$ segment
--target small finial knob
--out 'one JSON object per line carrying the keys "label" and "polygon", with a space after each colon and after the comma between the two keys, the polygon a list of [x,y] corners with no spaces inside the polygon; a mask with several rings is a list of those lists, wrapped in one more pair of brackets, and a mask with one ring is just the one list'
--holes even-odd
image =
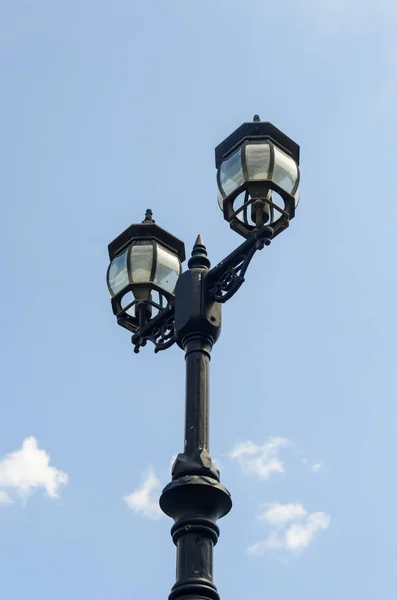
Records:
{"label": "small finial knob", "polygon": [[253,122],[260,122],[261,120],[259,115],[255,114],[253,118]]}
{"label": "small finial knob", "polygon": [[188,262],[188,268],[198,268],[209,269],[211,265],[210,266],[210,261],[207,256],[207,252],[202,236],[198,235],[195,243],[193,247],[191,257]]}
{"label": "small finial knob", "polygon": [[145,214],[145,218],[143,222],[142,220],[142,223],[155,223],[155,222],[152,217],[153,217],[153,213],[151,209],[147,209]]}

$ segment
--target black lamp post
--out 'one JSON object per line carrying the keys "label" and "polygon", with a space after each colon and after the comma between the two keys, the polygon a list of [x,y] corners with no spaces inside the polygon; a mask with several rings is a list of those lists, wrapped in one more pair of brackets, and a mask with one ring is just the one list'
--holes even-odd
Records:
{"label": "black lamp post", "polygon": [[176,581],[168,600],[220,600],[212,575],[213,547],[217,542],[220,530],[215,522],[230,511],[232,504],[230,494],[220,482],[220,475],[209,454],[209,364],[212,347],[219,337],[221,328],[221,305],[234,295],[244,281],[245,274],[253,255],[287,227],[294,216],[299,194],[299,146],[270,123],[263,122],[255,115],[253,122],[245,123],[215,149],[220,206],[231,228],[246,238],[245,242],[212,269],[201,235],[197,237],[186,272],[181,273],[181,263],[185,258],[184,243],[155,224],[151,210],[147,211],[143,223],[131,226],[109,245],[110,264],[107,277],[113,310],[119,324],[133,333],[132,342],[137,353],[149,340],[155,345],[155,352],[166,349],[176,342],[186,353],[186,395],[184,451],[177,456],[172,469],[172,482],[165,487],[160,498],[162,511],[175,520],[170,533],[177,548]]}

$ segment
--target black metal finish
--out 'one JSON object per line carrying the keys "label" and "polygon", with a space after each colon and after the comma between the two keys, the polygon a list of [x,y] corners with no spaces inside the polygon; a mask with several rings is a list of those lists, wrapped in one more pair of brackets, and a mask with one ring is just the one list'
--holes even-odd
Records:
{"label": "black metal finish", "polygon": [[274,232],[269,226],[263,226],[215,267],[211,269],[205,246],[201,236],[197,237],[188,266],[188,270],[180,275],[175,290],[175,299],[156,316],[140,327],[132,337],[135,353],[149,341],[154,344],[156,353],[176,343],[185,351],[186,369],[185,430],[183,452],[178,455],[173,465],[171,483],[165,487],[160,498],[160,506],[164,513],[175,520],[170,533],[177,548],[176,581],[169,596],[169,600],[221,600],[213,579],[213,549],[219,538],[218,520],[231,511],[232,503],[230,493],[220,482],[220,474],[209,453],[209,366],[212,347],[219,337],[221,329],[221,305],[234,295],[244,281],[245,273],[254,254],[270,243]]}
{"label": "black metal finish", "polygon": [[[126,288],[112,298],[113,310],[121,324],[133,333],[131,340],[137,353],[150,340],[157,352],[167,349],[175,343],[185,351],[186,378],[184,446],[172,466],[172,481],[163,490],[160,499],[160,506],[164,513],[174,519],[171,535],[177,550],[176,580],[168,600],[221,600],[213,579],[213,549],[219,538],[218,520],[229,513],[232,506],[230,493],[220,482],[220,472],[211,460],[209,444],[209,371],[212,348],[221,334],[221,306],[234,295],[244,282],[247,269],[255,253],[271,243],[272,239],[287,226],[295,211],[295,198],[272,183],[253,182],[246,191],[243,207],[237,209],[233,207],[233,198],[227,197],[224,203],[224,214],[231,227],[248,239],[212,269],[203,240],[198,235],[188,262],[188,269],[179,276],[173,295],[164,291],[159,305],[150,299],[137,299],[121,312],[121,301]],[[299,146],[269,123],[262,123],[256,114],[252,123],[245,123],[216,148],[216,166],[248,140],[269,139],[288,153],[299,164]],[[160,242],[177,253],[181,261],[185,259],[184,243],[157,226],[149,209],[143,223],[131,226],[108,246],[111,260],[137,239],[148,239]],[[271,196],[272,190],[281,194],[285,204],[278,222],[274,217],[275,209]],[[132,306],[136,307],[136,318],[126,319],[124,312]],[[154,283],[153,271],[150,284],[152,290],[161,291]],[[255,225],[248,224],[248,209]],[[152,317],[151,308],[157,309],[159,313]]]}
{"label": "black metal finish", "polygon": [[[110,293],[113,312],[116,316],[118,324],[135,334],[152,321],[153,308],[155,315],[169,309],[173,305],[174,295],[154,282],[157,267],[158,243],[172,251],[178,258],[181,264],[185,259],[185,248],[183,242],[154,223],[152,210],[147,209],[143,223],[132,225],[108,245],[109,254],[111,261],[128,249],[127,258],[128,285],[124,286],[117,294],[113,294],[108,279],[108,288]],[[152,247],[152,257],[151,272],[148,281],[138,282],[133,281],[131,269],[131,252],[134,246],[143,242]],[[161,323],[162,329],[158,331],[153,331],[148,338],[155,343],[157,351],[172,345],[169,322],[165,325]],[[140,346],[146,343],[143,337],[139,343],[134,345],[137,353]],[[152,291],[158,294],[158,302],[154,301]],[[124,303],[127,298],[131,298],[130,303]],[[111,262],[108,269],[109,274],[112,264]]]}
{"label": "black metal finish", "polygon": [[189,269],[180,275],[175,291],[175,299],[155,317],[140,327],[132,337],[135,353],[149,341],[155,345],[155,352],[166,349],[176,342],[185,351],[186,375],[185,427],[183,452],[178,455],[173,465],[171,483],[165,487],[160,498],[160,506],[164,513],[174,519],[171,535],[177,550],[176,581],[169,596],[169,600],[221,600],[213,579],[213,549],[219,538],[218,520],[229,513],[232,507],[230,492],[220,483],[220,473],[209,455],[209,366],[212,347],[219,337],[221,329],[221,305],[234,295],[244,281],[245,273],[254,254],[272,241],[273,231],[270,227],[265,226],[253,233],[251,237],[211,270],[205,246],[201,236],[197,237],[188,265]]}
{"label": "black metal finish", "polygon": [[268,226],[263,226],[262,228],[254,232],[251,237],[211,270],[207,278],[208,292],[209,297],[217,302],[224,303],[234,295],[245,281],[245,274],[252,259],[257,250],[261,250],[265,246],[270,245],[273,234],[272,228]]}
{"label": "black metal finish", "polygon": [[160,500],[161,509],[175,521],[171,534],[177,549],[177,560],[176,581],[168,600],[184,599],[219,600],[219,594],[213,582],[213,548],[219,538],[219,530],[216,521],[230,511],[232,504],[229,493],[219,481],[219,471],[212,462],[209,452],[209,372],[210,352],[220,333],[221,321],[221,306],[210,298],[206,281],[210,264],[202,238],[198,236],[188,265],[190,269],[180,276],[175,293],[175,336],[178,343],[185,350],[186,368],[186,396],[184,452],[178,455],[172,470],[172,481],[163,491]]}
{"label": "black metal finish", "polygon": [[[274,238],[287,228],[291,219],[295,216],[295,194],[299,184],[299,168],[297,180],[291,194],[280,187],[273,179],[275,164],[275,146],[292,157],[298,168],[300,149],[298,145],[270,123],[261,121],[256,114],[252,123],[245,123],[218,146],[215,151],[215,159],[218,170],[217,179],[219,192],[222,199],[220,204],[225,220],[229,222],[231,228],[247,239],[265,224],[271,225]],[[252,180],[248,177],[246,152],[247,148],[258,143],[267,143],[270,152],[268,177],[263,180]],[[237,151],[240,151],[242,169],[244,177],[238,186],[231,192],[227,192],[221,184],[221,164]],[[248,218],[248,208],[251,214],[251,223]],[[275,203],[273,192],[278,195]],[[244,193],[244,201],[240,199]]]}
{"label": "black metal finish", "polygon": [[[221,315],[219,303],[224,303],[234,295],[245,281],[245,273],[256,251],[270,245],[273,235],[273,229],[268,226],[264,226],[251,234],[253,235],[213,268],[209,271],[210,263],[201,235],[197,239],[188,264],[189,270],[182,274],[179,278],[175,292],[176,297],[170,306],[162,311],[136,332],[131,339],[137,353],[149,340],[154,344],[156,353],[168,348],[176,342],[183,348],[183,336],[195,330],[208,332],[212,344],[219,338],[221,323]],[[178,320],[175,325],[175,302],[178,306]]]}
{"label": "black metal finish", "polygon": [[183,452],[177,456],[172,469],[172,482],[164,489],[160,498],[160,506],[164,513],[175,520],[170,534],[177,548],[176,581],[169,596],[169,600],[221,600],[213,579],[213,549],[218,540],[219,532],[217,521],[231,510],[232,504],[230,493],[220,482],[220,475],[209,454],[209,366],[212,347],[219,337],[221,328],[221,305],[234,295],[244,281],[245,273],[254,254],[270,243],[274,232],[270,227],[264,226],[212,269],[202,237],[198,235],[188,263],[188,269],[178,279],[173,303],[137,331],[131,338],[136,352],[150,340],[155,346],[155,352],[168,348],[175,342],[185,351],[186,369],[185,430]]}
{"label": "black metal finish", "polygon": [[[152,312],[153,308],[161,313],[172,305],[174,299],[174,295],[164,290],[153,282],[146,282],[142,284],[138,283],[130,283],[122,290],[111,299],[113,312],[116,316],[118,324],[133,333],[139,331],[148,323],[152,323]],[[146,293],[144,298],[135,298],[128,304],[122,307],[122,300],[129,292],[133,292],[136,296],[140,286]],[[152,290],[159,293],[159,303],[154,301],[151,294]],[[129,314],[134,307],[133,315]]]}
{"label": "black metal finish", "polygon": [[222,162],[231,154],[246,140],[265,139],[269,139],[291,156],[299,164],[300,150],[299,145],[269,122],[264,122],[260,121],[258,115],[255,115],[254,121],[245,123],[238,128],[216,147],[215,152],[215,158],[216,168],[218,169]]}
{"label": "black metal finish", "polygon": [[138,329],[136,333],[132,336],[131,341],[134,346],[134,352],[138,353],[141,347],[145,346],[147,341],[151,341],[155,347],[155,353],[166,349],[170,347],[175,343],[174,330],[174,307],[172,303],[168,308],[164,309],[157,315],[143,326]]}
{"label": "black metal finish", "polygon": [[144,221],[141,223],[132,225],[111,242],[108,246],[109,257],[111,261],[119,254],[134,240],[153,239],[159,242],[176,253],[182,263],[186,259],[184,242],[180,240],[167,231],[157,225],[152,218],[152,211],[147,208]]}

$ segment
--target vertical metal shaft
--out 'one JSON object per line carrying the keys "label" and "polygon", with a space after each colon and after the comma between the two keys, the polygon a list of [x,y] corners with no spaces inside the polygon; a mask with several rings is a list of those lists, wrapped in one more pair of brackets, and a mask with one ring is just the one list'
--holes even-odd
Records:
{"label": "vertical metal shaft", "polygon": [[229,493],[219,481],[219,472],[213,464],[209,455],[209,366],[211,350],[220,333],[220,307],[208,296],[204,281],[210,265],[202,238],[198,236],[188,265],[189,269],[179,277],[175,297],[175,333],[179,344],[185,351],[186,373],[185,428],[184,452],[178,455],[173,467],[171,483],[164,489],[160,499],[160,505],[163,511],[174,519],[171,535],[177,548],[176,571],[176,580],[168,600],[219,600],[219,594],[213,582],[213,547],[218,542],[219,530],[216,521],[230,511],[232,503]]}
{"label": "vertical metal shaft", "polygon": [[192,454],[198,450],[205,450],[209,453],[209,368],[211,345],[203,336],[193,334],[191,338],[187,341],[185,348],[186,370],[186,397],[185,420],[185,432],[184,451],[188,454]]}
{"label": "vertical metal shaft", "polygon": [[182,476],[175,478],[163,492],[160,502],[163,510],[175,519],[175,523],[170,532],[177,548],[176,567],[176,581],[168,600],[220,600],[217,589],[213,582],[213,549],[218,540],[219,530],[216,521],[229,512],[231,505],[230,495],[215,477],[219,477],[219,472],[214,472],[208,452],[209,440],[209,363],[212,343],[204,333],[194,332],[185,339],[186,378],[185,451],[178,458]]}

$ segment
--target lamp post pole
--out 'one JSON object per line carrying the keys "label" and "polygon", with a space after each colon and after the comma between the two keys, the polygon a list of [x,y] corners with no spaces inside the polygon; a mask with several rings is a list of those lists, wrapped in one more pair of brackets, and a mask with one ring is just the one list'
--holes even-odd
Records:
{"label": "lamp post pole", "polygon": [[177,283],[175,310],[175,333],[178,343],[185,350],[186,370],[186,395],[184,452],[178,455],[172,470],[172,481],[163,491],[160,500],[161,509],[175,521],[171,531],[172,538],[177,548],[176,581],[168,600],[184,599],[219,600],[219,594],[213,582],[213,548],[218,539],[219,531],[216,521],[230,511],[232,504],[229,493],[219,481],[219,472],[213,464],[209,454],[209,369],[211,348],[219,337],[221,324],[221,305],[208,298],[206,280],[210,264],[200,235],[196,241],[188,266],[189,270],[181,275]]}
{"label": "lamp post pole", "polygon": [[221,306],[235,294],[243,283],[247,269],[254,254],[286,229],[294,216],[299,197],[299,146],[270,123],[262,122],[256,115],[252,123],[244,123],[215,149],[220,208],[231,228],[246,239],[243,243],[212,269],[201,235],[196,239],[186,271],[182,273],[181,264],[185,259],[185,250],[183,242],[157,225],[148,209],[143,223],[132,225],[109,244],[110,263],[107,278],[113,311],[119,324],[131,332],[135,353],[150,340],[158,353],[176,343],[184,350],[186,365],[186,390],[184,450],[177,456],[172,469],[172,480],[164,489],[160,498],[160,505],[163,512],[175,520],[170,534],[177,548],[176,580],[168,600],[219,600],[219,594],[213,582],[213,548],[220,537],[217,522],[232,509],[231,495],[220,482],[220,475],[209,454],[209,369],[212,347],[219,338],[221,327]]}

